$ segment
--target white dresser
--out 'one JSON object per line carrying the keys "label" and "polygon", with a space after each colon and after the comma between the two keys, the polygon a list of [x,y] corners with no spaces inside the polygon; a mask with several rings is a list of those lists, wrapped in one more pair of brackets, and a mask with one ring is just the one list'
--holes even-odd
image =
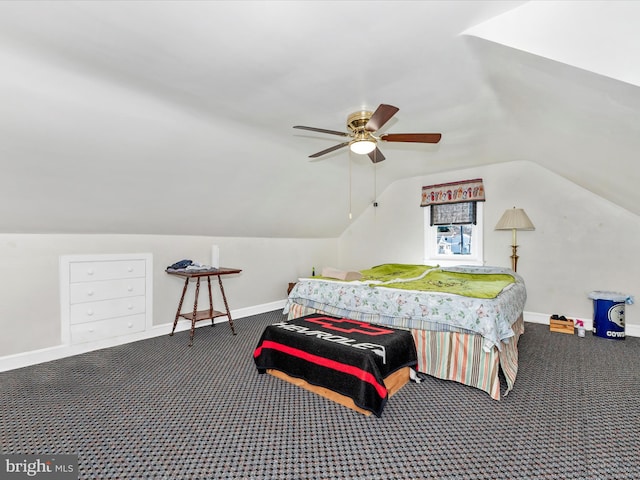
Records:
{"label": "white dresser", "polygon": [[62,344],[77,344],[100,341],[111,338],[129,335],[150,329],[152,324],[152,255],[147,253],[139,254],[81,255],[68,255],[60,257],[61,314],[62,326]]}

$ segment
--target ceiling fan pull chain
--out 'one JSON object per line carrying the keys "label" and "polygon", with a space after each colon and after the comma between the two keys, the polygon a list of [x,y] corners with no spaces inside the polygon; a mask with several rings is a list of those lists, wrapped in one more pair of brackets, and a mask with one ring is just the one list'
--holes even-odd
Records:
{"label": "ceiling fan pull chain", "polygon": [[348,184],[349,205],[349,220],[352,220],[352,162],[351,155],[349,155],[348,175],[348,179],[349,185]]}
{"label": "ceiling fan pull chain", "polygon": [[374,163],[374,197],[373,204],[372,204],[374,208],[374,219],[377,215],[377,209],[378,205],[377,198],[377,165],[375,161]]}

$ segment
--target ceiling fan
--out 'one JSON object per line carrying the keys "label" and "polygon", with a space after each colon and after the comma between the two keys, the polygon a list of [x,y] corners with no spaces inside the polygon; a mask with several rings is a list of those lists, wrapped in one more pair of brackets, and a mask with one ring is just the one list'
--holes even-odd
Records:
{"label": "ceiling fan", "polygon": [[441,133],[409,133],[387,134],[376,136],[372,135],[389,121],[399,109],[395,106],[380,104],[375,112],[365,111],[358,111],[348,116],[347,127],[350,131],[345,132],[305,126],[294,126],[294,128],[347,137],[352,139],[316,153],[309,156],[309,158],[316,158],[349,145],[351,151],[358,154],[367,154],[373,163],[377,163],[386,159],[377,146],[377,141],[398,142],[429,143],[438,143],[441,138]]}

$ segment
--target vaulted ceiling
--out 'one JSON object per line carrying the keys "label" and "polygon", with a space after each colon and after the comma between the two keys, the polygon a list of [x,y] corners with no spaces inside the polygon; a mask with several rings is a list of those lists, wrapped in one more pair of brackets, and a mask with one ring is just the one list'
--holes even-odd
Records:
{"label": "vaulted ceiling", "polygon": [[[640,2],[404,1],[136,1],[26,2],[0,1],[0,231],[7,233],[110,233],[277,237],[336,237],[390,183],[401,178],[513,160],[532,160],[634,213],[640,215],[640,169],[637,164],[640,141],[640,42],[635,31],[640,20]],[[387,160],[376,165],[344,148],[312,161],[307,156],[345,140],[340,137],[292,129],[293,124],[345,131],[347,115],[361,109],[373,110],[382,102],[401,108],[379,133],[440,132],[444,136],[438,145],[380,143]]]}

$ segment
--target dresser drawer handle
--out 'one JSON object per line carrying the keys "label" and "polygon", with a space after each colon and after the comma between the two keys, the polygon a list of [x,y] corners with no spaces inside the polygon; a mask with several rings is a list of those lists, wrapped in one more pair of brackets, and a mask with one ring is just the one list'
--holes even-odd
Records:
{"label": "dresser drawer handle", "polygon": [[128,266],[127,271],[129,272],[133,272],[134,270],[135,269],[131,266]]}
{"label": "dresser drawer handle", "polygon": [[128,310],[132,310],[133,309],[133,305],[132,304],[128,304],[127,307]]}
{"label": "dresser drawer handle", "polygon": [[128,291],[130,292],[134,290],[133,287],[134,286],[129,285],[127,288]]}
{"label": "dresser drawer handle", "polygon": [[90,269],[87,269],[87,273],[88,275],[92,275],[94,274],[94,270],[92,268],[88,268]]}
{"label": "dresser drawer handle", "polygon": [[127,324],[128,328],[132,328],[133,327],[133,323],[130,322]]}
{"label": "dresser drawer handle", "polygon": [[88,296],[93,296],[95,292],[92,290],[88,290],[87,293]]}
{"label": "dresser drawer handle", "polygon": [[87,315],[89,316],[93,316],[94,312],[92,309],[88,309],[87,311]]}

